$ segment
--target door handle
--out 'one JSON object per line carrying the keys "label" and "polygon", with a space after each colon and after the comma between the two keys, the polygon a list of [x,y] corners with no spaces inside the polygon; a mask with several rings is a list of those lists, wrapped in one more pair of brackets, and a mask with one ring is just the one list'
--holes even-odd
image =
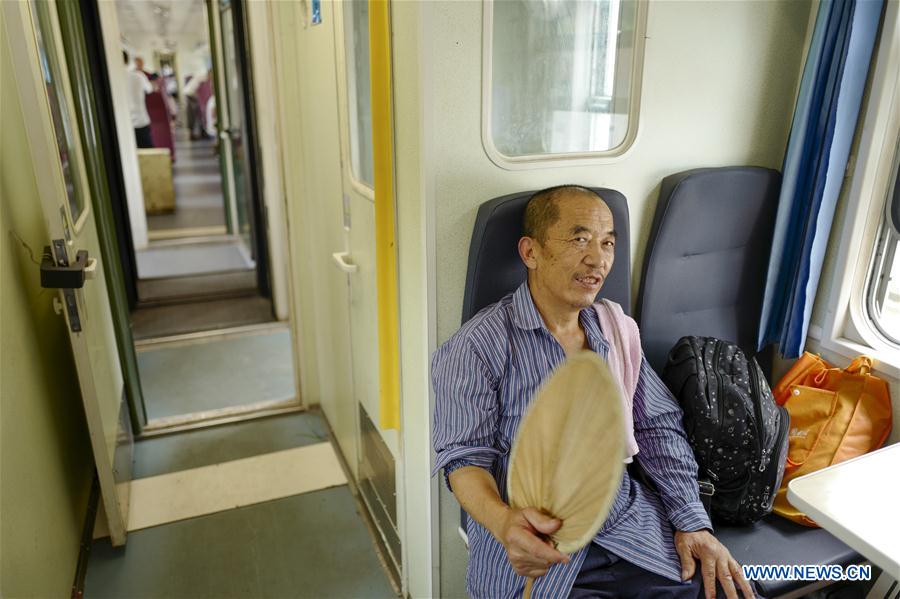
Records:
{"label": "door handle", "polygon": [[332,253],[332,257],[336,265],[345,273],[355,273],[358,269],[358,265],[348,262],[349,252],[338,252]]}

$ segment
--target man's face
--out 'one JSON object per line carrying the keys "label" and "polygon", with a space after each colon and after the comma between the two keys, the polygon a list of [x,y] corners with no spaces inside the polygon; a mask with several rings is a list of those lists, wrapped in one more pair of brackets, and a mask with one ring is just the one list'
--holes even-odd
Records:
{"label": "man's face", "polygon": [[559,218],[548,230],[543,244],[529,238],[523,238],[520,242],[520,252],[530,271],[534,290],[541,296],[553,299],[555,304],[580,310],[591,305],[612,267],[614,258],[615,234],[612,213],[605,203],[595,197],[579,193],[557,199]]}
{"label": "man's face", "polygon": [[141,71],[143,70],[144,66],[144,61],[140,58],[135,58],[135,64],[136,70]]}

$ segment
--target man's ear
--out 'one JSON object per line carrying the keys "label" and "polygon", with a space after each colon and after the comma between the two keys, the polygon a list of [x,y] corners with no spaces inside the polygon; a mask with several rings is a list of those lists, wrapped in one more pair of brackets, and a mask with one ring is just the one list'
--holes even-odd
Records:
{"label": "man's ear", "polygon": [[526,267],[531,270],[536,269],[537,263],[535,257],[535,253],[540,251],[538,242],[532,238],[523,235],[518,242],[518,248],[519,254]]}

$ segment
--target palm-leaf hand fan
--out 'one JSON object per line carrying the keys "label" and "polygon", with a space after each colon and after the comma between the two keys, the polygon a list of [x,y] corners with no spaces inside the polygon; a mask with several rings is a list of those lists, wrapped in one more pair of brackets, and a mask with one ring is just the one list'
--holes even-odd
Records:
{"label": "palm-leaf hand fan", "polygon": [[[605,521],[621,481],[624,466],[625,446],[621,391],[607,365],[595,352],[582,351],[567,359],[539,388],[520,425],[512,448],[507,483],[509,504],[515,508],[533,507],[563,522],[560,529],[549,537],[560,553],[573,554],[590,542]],[[533,579],[526,582],[525,597],[529,597]]]}

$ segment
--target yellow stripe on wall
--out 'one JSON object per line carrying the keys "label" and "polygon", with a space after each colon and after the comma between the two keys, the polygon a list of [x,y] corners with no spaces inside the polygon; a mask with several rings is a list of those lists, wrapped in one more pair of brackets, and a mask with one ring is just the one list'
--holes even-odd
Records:
{"label": "yellow stripe on wall", "polygon": [[379,378],[380,384],[380,425],[382,429],[399,429],[399,363],[397,250],[396,246],[393,147],[392,99],[391,94],[392,81],[390,43],[390,6],[388,0],[369,0],[369,34],[371,85],[372,126],[374,161],[376,270],[378,310]]}

